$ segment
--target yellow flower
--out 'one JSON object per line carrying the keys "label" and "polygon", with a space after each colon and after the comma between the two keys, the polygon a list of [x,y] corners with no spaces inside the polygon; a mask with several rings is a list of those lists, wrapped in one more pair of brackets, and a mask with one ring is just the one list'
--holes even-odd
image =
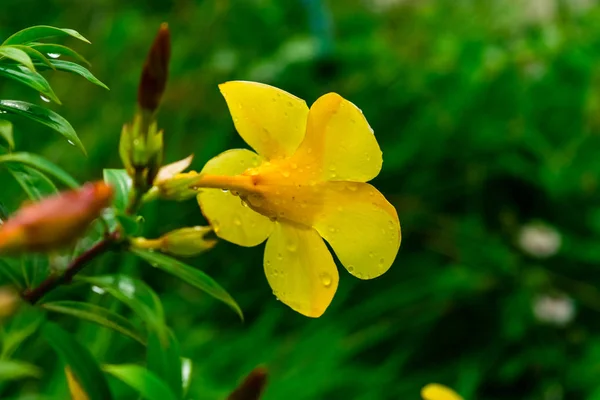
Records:
{"label": "yellow flower", "polygon": [[421,392],[421,395],[424,400],[462,400],[464,399],[451,389],[442,385],[436,383],[432,383],[424,387]]}
{"label": "yellow flower", "polygon": [[323,239],[327,241],[341,262],[351,274],[361,279],[375,278],[387,271],[395,259],[401,241],[400,226],[396,211],[380,192],[366,182],[377,176],[382,167],[382,154],[372,130],[360,110],[353,104],[333,92],[322,96],[309,109],[304,101],[282,90],[259,83],[235,81],[220,85],[239,135],[258,153],[242,149],[229,150],[213,158],[205,165],[195,186],[201,190],[197,200],[218,237],[242,246],[256,246],[267,239],[264,261],[265,274],[274,293],[281,301],[300,313],[310,317],[320,317],[331,302],[338,285],[339,276],[334,260]]}

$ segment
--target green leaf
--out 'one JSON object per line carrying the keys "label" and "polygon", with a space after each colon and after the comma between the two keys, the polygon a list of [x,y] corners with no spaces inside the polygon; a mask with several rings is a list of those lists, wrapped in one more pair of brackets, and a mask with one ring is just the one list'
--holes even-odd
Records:
{"label": "green leaf", "polygon": [[80,384],[91,400],[108,400],[112,399],[108,384],[104,375],[93,357],[86,346],[81,345],[70,333],[64,330],[56,324],[51,322],[46,322],[42,328],[42,333],[44,337],[55,351],[71,369]]}
{"label": "green leaf", "polygon": [[0,259],[0,276],[4,276],[4,277],[18,288],[22,289],[26,286],[22,275],[20,265],[14,260],[6,260]]}
{"label": "green leaf", "polygon": [[231,296],[215,281],[203,272],[169,256],[163,254],[141,249],[132,248],[130,251],[145,260],[153,266],[176,276],[191,285],[202,290],[211,296],[223,302],[231,307],[240,317],[243,321],[243,314],[239,306]]}
{"label": "green leaf", "polygon": [[[55,59],[61,56],[66,56],[71,57],[78,61],[87,65],[92,65],[85,58],[75,51],[65,46],[57,44],[41,43],[32,43],[28,46],[33,49],[42,53],[47,54],[49,58]],[[48,65],[51,66],[51,64]]]}
{"label": "green leaf", "polygon": [[165,323],[163,306],[157,294],[143,282],[124,275],[105,275],[107,276],[83,277],[76,277],[76,280],[88,283],[106,292],[132,309],[150,329],[156,331],[164,341],[167,334]]}
{"label": "green leaf", "polygon": [[171,391],[175,394],[177,398],[183,398],[182,360],[180,356],[180,351],[179,344],[173,333],[169,331],[166,341],[161,341],[157,334],[151,333],[148,338],[147,353],[147,366],[148,370],[154,373],[158,376],[162,378],[165,383],[169,386]]}
{"label": "green leaf", "polygon": [[39,309],[29,306],[21,308],[18,313],[13,316],[3,327],[0,331],[1,337],[2,352],[0,356],[1,359],[6,359],[10,357],[23,342],[36,332],[41,323],[44,321],[44,314]]}
{"label": "green leaf", "polygon": [[[85,78],[90,82],[99,86],[105,89],[109,90],[109,88],[92,74],[88,69],[76,63],[69,61],[51,59],[49,60],[52,65],[56,70],[74,73],[79,75]],[[39,68],[43,70],[45,66],[41,64],[37,63],[35,65]]]}
{"label": "green leaf", "polygon": [[38,60],[40,61],[51,69],[55,69],[53,65],[51,64],[46,56],[39,51],[33,48],[28,45],[11,45],[10,47],[19,49],[27,53],[32,60]]}
{"label": "green leaf", "polygon": [[3,45],[12,44],[22,44],[32,42],[38,40],[52,37],[69,36],[76,38],[90,44],[88,40],[76,31],[71,29],[64,29],[48,26],[41,25],[39,26],[35,26],[24,29],[14,34],[4,41]]}
{"label": "green leaf", "polygon": [[139,216],[137,217],[133,217],[129,215],[123,213],[118,210],[115,216],[119,224],[122,228],[124,233],[128,236],[133,236],[138,235],[141,230],[141,226],[143,221],[143,217]]}
{"label": "green leaf", "polygon": [[3,75],[9,78],[24,84],[39,92],[43,99],[47,101],[51,100],[58,104],[62,104],[56,95],[48,82],[42,75],[35,71],[32,71],[21,65],[4,65],[0,64],[0,75]]}
{"label": "green leaf", "polygon": [[38,201],[45,197],[47,197],[58,193],[58,190],[52,181],[45,175],[41,172],[37,170],[27,166],[19,164],[13,164],[8,167],[8,169],[15,179],[27,194],[30,199],[34,201]]}
{"label": "green leaf", "polygon": [[10,46],[0,46],[0,58],[5,57],[12,60],[24,65],[26,67],[35,73],[35,68],[33,64],[32,60],[28,54],[24,51],[18,48]]}
{"label": "green leaf", "polygon": [[118,210],[125,210],[129,200],[129,196],[132,186],[132,180],[124,169],[103,169],[103,178],[106,183],[113,187],[115,192],[113,204]]}
{"label": "green leaf", "polygon": [[110,310],[94,304],[84,302],[72,301],[55,301],[42,304],[41,307],[49,311],[60,313],[68,315],[95,323],[123,334],[137,341],[142,344],[145,344],[145,341],[137,329],[129,320]]}
{"label": "green leaf", "polygon": [[0,381],[15,380],[26,378],[39,378],[42,374],[41,370],[37,367],[31,364],[22,361],[12,360],[0,360]]}
{"label": "green leaf", "polygon": [[9,121],[4,120],[0,120],[0,137],[1,137],[8,143],[10,151],[11,150],[13,150],[15,146],[14,142],[13,131],[13,127],[11,122]]}
{"label": "green leaf", "polygon": [[22,101],[12,100],[0,100],[0,110],[16,114],[33,120],[49,127],[62,135],[73,145],[80,149],[86,155],[86,151],[75,131],[68,121],[58,114],[44,107]]}
{"label": "green leaf", "polygon": [[144,399],[151,400],[174,400],[178,399],[164,382],[153,373],[138,365],[124,364],[122,365],[104,365],[104,370],[122,381],[138,392]]}
{"label": "green leaf", "polygon": [[63,170],[54,164],[41,157],[31,153],[19,152],[21,153],[15,153],[0,155],[0,164],[5,163],[13,163],[24,164],[53,177],[60,182],[72,188],[77,188],[79,185],[76,180]]}

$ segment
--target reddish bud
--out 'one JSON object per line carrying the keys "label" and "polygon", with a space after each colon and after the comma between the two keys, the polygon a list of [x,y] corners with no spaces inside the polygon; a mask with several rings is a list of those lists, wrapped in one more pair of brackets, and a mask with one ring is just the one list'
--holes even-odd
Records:
{"label": "reddish bud", "polygon": [[267,381],[267,370],[261,366],[253,370],[227,399],[228,400],[256,400],[260,399]]}
{"label": "reddish bud", "polygon": [[52,250],[70,245],[83,234],[92,221],[99,217],[102,210],[110,205],[113,197],[113,189],[104,182],[87,183],[80,189],[63,192],[35,203],[27,204],[17,211],[15,215],[0,226],[0,254],[14,254],[28,251],[39,252]]}
{"label": "reddish bud", "polygon": [[168,77],[168,72],[171,49],[170,40],[170,34],[167,23],[163,23],[160,28],[150,50],[144,65],[138,90],[138,104],[142,109],[154,112],[158,107],[165,89]]}

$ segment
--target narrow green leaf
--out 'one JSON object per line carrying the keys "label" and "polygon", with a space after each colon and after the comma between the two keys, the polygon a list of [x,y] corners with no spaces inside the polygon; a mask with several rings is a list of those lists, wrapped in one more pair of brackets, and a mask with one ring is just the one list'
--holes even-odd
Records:
{"label": "narrow green leaf", "polygon": [[69,36],[76,38],[90,44],[88,40],[76,31],[71,29],[64,29],[48,26],[41,25],[39,26],[35,26],[24,29],[14,34],[4,41],[3,45],[12,44],[20,44],[32,42],[38,40],[52,37]]}
{"label": "narrow green leaf", "polygon": [[[61,60],[51,59],[50,62],[56,70],[74,73],[79,75],[85,78],[90,82],[103,88],[109,90],[107,86],[93,75],[88,69],[74,62]],[[45,66],[35,62],[35,66],[42,70],[46,67]]]}
{"label": "narrow green leaf", "polygon": [[20,271],[20,267],[15,260],[6,260],[0,259],[0,276],[2,276],[8,281],[9,281],[21,290],[25,287],[23,277]]}
{"label": "narrow green leaf", "polygon": [[11,122],[9,121],[4,120],[0,120],[0,137],[1,137],[6,141],[8,145],[10,150],[13,150],[15,146],[14,142],[13,131],[13,127]]}
{"label": "narrow green leaf", "polygon": [[41,172],[33,168],[19,164],[13,164],[8,166],[8,169],[15,179],[27,194],[30,199],[34,201],[38,201],[45,197],[58,193],[58,190],[52,181],[45,175]]}
{"label": "narrow green leaf", "polygon": [[169,256],[159,253],[141,249],[131,248],[132,252],[152,265],[169,273],[176,276],[191,285],[202,290],[211,296],[223,302],[231,307],[240,317],[243,321],[243,314],[239,306],[231,296],[215,281],[203,272]]}
{"label": "narrow green leaf", "polygon": [[51,69],[55,69],[53,65],[51,64],[46,56],[39,51],[32,47],[28,45],[10,45],[10,47],[19,49],[27,53],[32,60],[38,60],[40,61]]}
{"label": "narrow green leaf", "polygon": [[43,99],[47,101],[51,100],[58,104],[62,104],[56,95],[48,82],[42,75],[35,71],[32,71],[21,65],[10,65],[6,64],[4,65],[0,64],[0,75],[4,75],[6,77],[24,84],[39,92]]}
{"label": "narrow green leaf", "polygon": [[174,400],[178,399],[164,382],[153,373],[142,367],[137,365],[127,364],[121,365],[107,365],[103,366],[104,370],[122,381],[138,392],[145,400]]}
{"label": "narrow green leaf", "polygon": [[44,107],[26,102],[14,100],[0,100],[0,110],[16,114],[33,120],[49,127],[62,135],[73,145],[80,149],[86,155],[86,151],[75,131],[68,121],[58,114]]}
{"label": "narrow green leaf", "polygon": [[181,361],[179,344],[173,333],[169,331],[166,341],[161,341],[159,337],[154,333],[150,333],[148,338],[147,353],[147,366],[148,370],[154,373],[158,376],[162,378],[165,383],[169,386],[171,391],[175,394],[177,398],[183,398],[182,359]]}
{"label": "narrow green leaf", "polygon": [[134,325],[130,321],[118,314],[106,308],[90,303],[74,301],[55,301],[42,304],[41,307],[49,311],[70,315],[74,317],[92,322],[123,334],[144,345],[145,341]]}
{"label": "narrow green leaf", "polygon": [[79,343],[76,338],[53,322],[46,322],[42,328],[42,334],[55,351],[71,369],[76,378],[90,398],[90,400],[108,400],[112,399],[108,384],[96,361],[87,348]]}
{"label": "narrow green leaf", "polygon": [[28,46],[42,53],[47,54],[49,58],[55,59],[61,56],[66,56],[71,57],[76,60],[87,65],[92,65],[85,58],[75,51],[65,46],[57,44],[43,43],[32,43]]}
{"label": "narrow green leaf", "polygon": [[113,187],[115,192],[113,204],[118,210],[125,210],[127,206],[132,185],[132,180],[124,169],[103,169],[103,178],[106,183]]}
{"label": "narrow green leaf", "polygon": [[10,358],[20,345],[34,333],[35,333],[45,318],[44,314],[37,308],[33,307],[22,307],[17,314],[16,314],[5,324],[0,332],[1,336],[2,353],[0,355],[0,359],[5,359]]}
{"label": "narrow green leaf", "polygon": [[13,153],[0,155],[0,164],[5,163],[17,163],[26,165],[53,177],[60,182],[72,188],[77,188],[79,185],[76,180],[63,170],[49,161],[37,155],[30,153],[21,152],[19,153]]}
{"label": "narrow green leaf", "polygon": [[83,277],[76,277],[76,280],[85,282],[98,288],[102,291],[106,292],[129,307],[133,312],[137,314],[150,329],[156,331],[164,341],[167,334],[165,323],[163,306],[157,294],[143,282],[124,275],[105,275],[107,276]]}
{"label": "narrow green leaf", "polygon": [[22,361],[12,360],[0,360],[0,381],[15,380],[26,378],[39,378],[42,374],[41,370],[37,367],[31,364]]}
{"label": "narrow green leaf", "polygon": [[36,70],[30,57],[26,52],[18,48],[10,46],[0,46],[0,58],[5,57],[12,60],[24,65],[26,67],[35,73]]}

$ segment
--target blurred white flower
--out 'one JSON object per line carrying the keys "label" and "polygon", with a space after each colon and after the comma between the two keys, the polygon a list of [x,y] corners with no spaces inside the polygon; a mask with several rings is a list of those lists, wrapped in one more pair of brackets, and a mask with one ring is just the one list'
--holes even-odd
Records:
{"label": "blurred white flower", "polygon": [[536,223],[532,223],[522,227],[519,233],[518,242],[520,248],[526,253],[534,257],[541,258],[547,258],[556,254],[561,246],[562,238],[559,232],[555,229],[547,225]]}
{"label": "blurred white flower", "polygon": [[533,302],[533,313],[537,320],[541,322],[558,326],[565,326],[573,320],[575,316],[575,306],[572,298],[566,295],[556,295],[552,296],[548,295],[542,295],[535,298]]}

